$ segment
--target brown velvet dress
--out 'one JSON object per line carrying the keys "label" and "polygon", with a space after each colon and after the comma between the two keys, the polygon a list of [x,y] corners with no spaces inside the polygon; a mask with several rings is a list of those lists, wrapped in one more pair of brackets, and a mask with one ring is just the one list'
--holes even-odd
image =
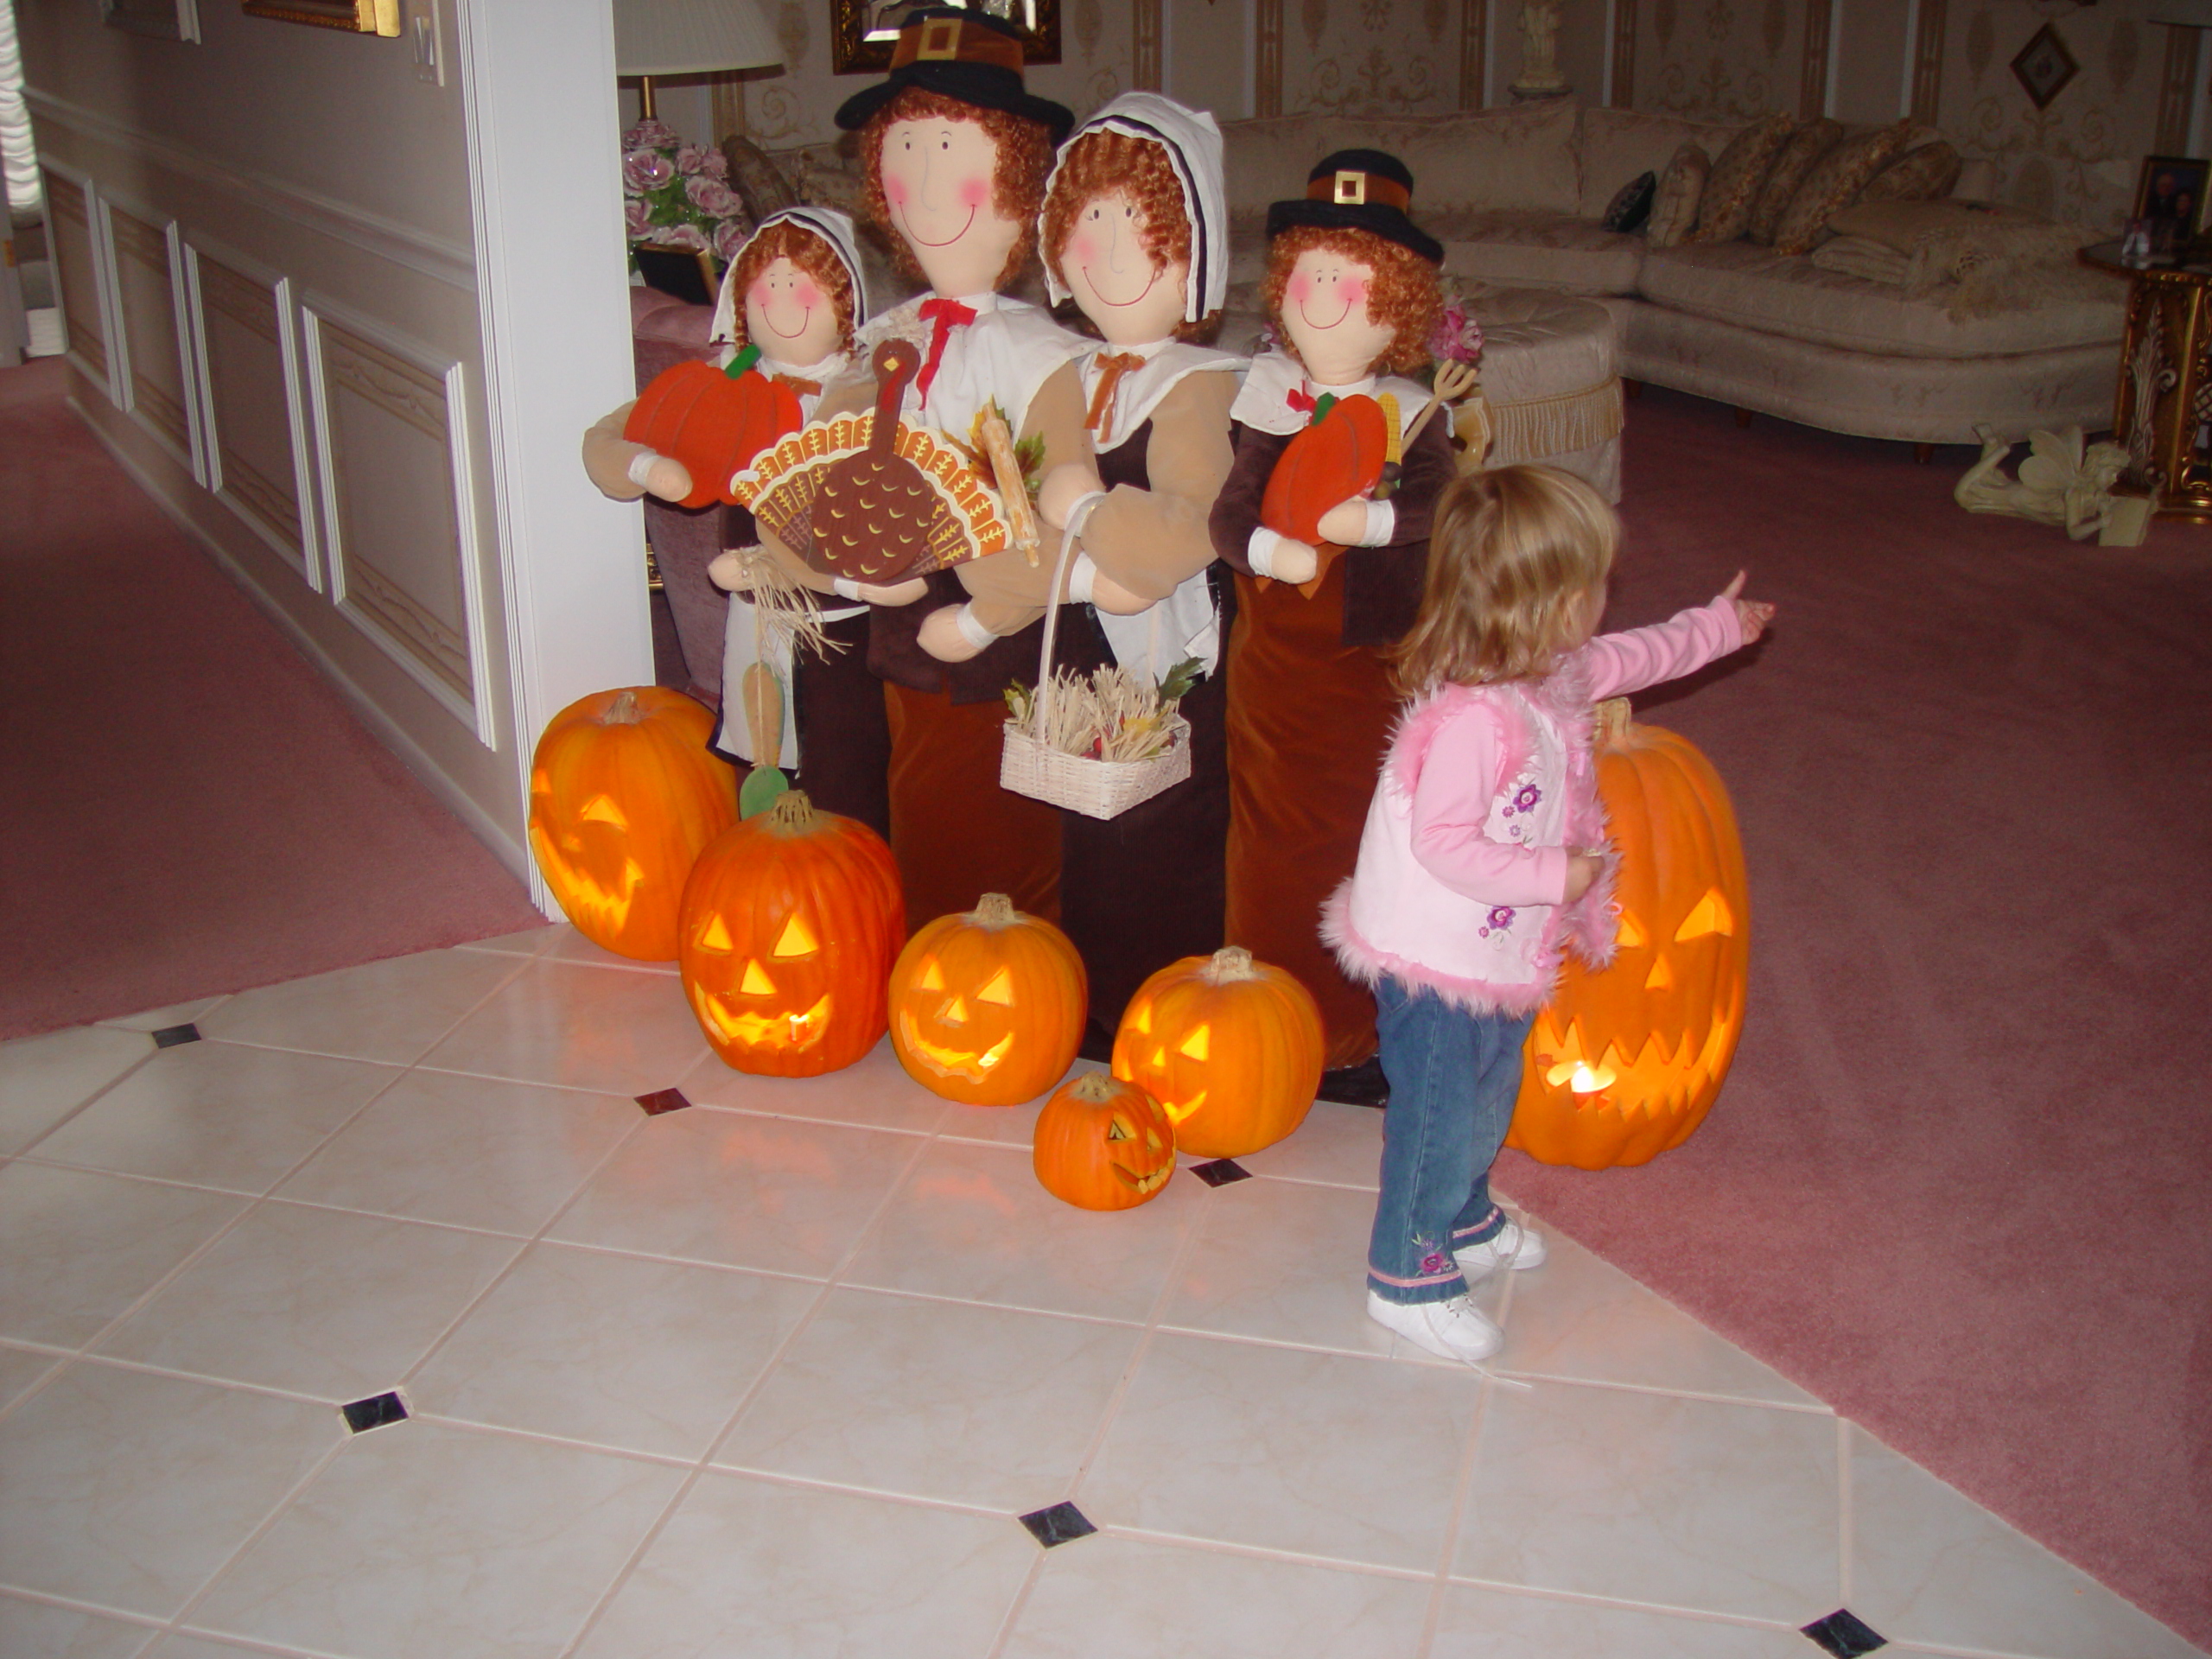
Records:
{"label": "brown velvet dress", "polygon": [[1289,438],[1237,423],[1233,431],[1236,459],[1210,521],[1216,552],[1236,569],[1236,619],[1230,639],[1228,747],[1231,810],[1227,855],[1226,938],[1295,975],[1313,993],[1322,1011],[1329,1068],[1358,1065],[1376,1050],[1372,996],[1344,976],[1318,933],[1322,903],[1354,869],[1363,826],[1398,705],[1381,652],[1403,634],[1419,612],[1433,504],[1455,469],[1445,421],[1433,419],[1406,454],[1395,505],[1395,540],[1386,547],[1347,549],[1327,566],[1310,599],[1298,586],[1254,576],[1246,554],[1268,479]]}

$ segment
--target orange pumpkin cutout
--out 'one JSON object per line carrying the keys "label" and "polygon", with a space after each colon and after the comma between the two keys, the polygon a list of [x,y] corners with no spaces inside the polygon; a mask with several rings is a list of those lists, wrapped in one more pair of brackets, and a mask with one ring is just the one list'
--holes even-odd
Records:
{"label": "orange pumpkin cutout", "polygon": [[971,1105],[1007,1106],[1033,1100],[1062,1078],[1074,1058],[1086,1018],[1087,983],[1080,957],[1065,935],[1052,924],[1015,910],[1007,894],[986,893],[975,912],[940,917],[920,929],[907,944],[890,975],[891,1037],[898,1058],[915,1080],[938,1095]]}
{"label": "orange pumpkin cutout", "polygon": [[801,403],[791,387],[753,369],[759,350],[748,345],[724,371],[695,359],[677,364],[656,377],[639,397],[624,427],[624,437],[684,463],[694,487],[679,505],[691,509],[735,499],[728,492],[732,475],[748,467],[760,452],[804,424]]}
{"label": "orange pumpkin cutout", "polygon": [[1111,1061],[1114,1076],[1135,1084],[1161,1103],[1174,1125],[1179,1149],[1207,1159],[1244,1155],[1275,1143],[1299,1128],[1312,1105],[1323,1069],[1324,1042],[1319,1010],[1310,992],[1285,969],[1255,962],[1246,950],[1230,946],[1208,957],[1186,957],[1151,976],[1132,998],[1117,1033]]}
{"label": "orange pumpkin cutout", "polygon": [[1357,394],[1335,401],[1325,416],[1294,435],[1277,461],[1262,498],[1261,523],[1278,533],[1310,544],[1320,544],[1319,520],[1331,508],[1373,489],[1381,479],[1390,435],[1382,406],[1373,397]]}
{"label": "orange pumpkin cutout", "polygon": [[868,1052],[886,1032],[886,982],[904,929],[896,863],[882,838],[855,820],[814,810],[803,791],[779,795],[771,807],[728,828],[701,855],[683,893],[679,969],[685,995],[709,1043],[726,1063],[742,1072],[786,1077],[814,1076],[849,1066]]}
{"label": "orange pumpkin cutout", "polygon": [[678,954],[678,913],[684,885],[702,849],[735,819],[734,770],[709,749],[714,716],[693,699],[658,686],[602,691],[575,701],[549,721],[532,758],[528,836],[534,857],[556,899],[580,932],[606,950],[639,960],[671,961]]}
{"label": "orange pumpkin cutout", "polygon": [[1523,1078],[1507,1142],[1541,1161],[1588,1169],[1639,1165],[1686,1141],[1703,1120],[1723,1084],[1743,1027],[1748,963],[1749,908],[1745,858],[1732,805],[1716,772],[1694,746],[1671,731],[1631,724],[1625,699],[1599,706],[1597,783],[1619,852],[1618,956],[1607,969],[1592,971],[1569,958],[1552,1001],[1538,1014],[1524,1049]]}
{"label": "orange pumpkin cutout", "polygon": [[1039,1182],[1055,1196],[1073,1205],[1097,1211],[1135,1208],[1157,1196],[1174,1173],[1176,1141],[1173,1122],[1160,1104],[1141,1089],[1102,1072],[1087,1072],[1062,1085],[1046,1103],[1037,1121],[1032,1160]]}

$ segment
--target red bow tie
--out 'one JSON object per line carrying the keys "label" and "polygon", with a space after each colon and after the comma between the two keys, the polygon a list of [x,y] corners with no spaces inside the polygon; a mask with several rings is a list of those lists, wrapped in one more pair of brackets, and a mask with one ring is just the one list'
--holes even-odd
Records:
{"label": "red bow tie", "polygon": [[1315,398],[1300,388],[1291,388],[1287,394],[1287,404],[1292,410],[1312,416],[1316,407]]}
{"label": "red bow tie", "polygon": [[914,383],[917,398],[925,404],[943,353],[952,329],[971,324],[978,315],[976,310],[954,300],[935,297],[924,302],[919,308],[919,315],[933,326],[927,358]]}

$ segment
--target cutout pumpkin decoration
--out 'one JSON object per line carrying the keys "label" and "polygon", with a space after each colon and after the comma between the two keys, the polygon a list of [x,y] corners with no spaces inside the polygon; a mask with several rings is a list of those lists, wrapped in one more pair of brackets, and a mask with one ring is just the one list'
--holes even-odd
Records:
{"label": "cutout pumpkin decoration", "polygon": [[1394,460],[1391,441],[1396,431],[1396,410],[1362,394],[1334,400],[1319,418],[1294,435],[1278,458],[1262,498],[1261,520],[1268,529],[1309,544],[1320,544],[1319,519],[1334,505],[1372,491],[1382,479],[1385,461]]}
{"label": "cutout pumpkin decoration", "polygon": [[1525,1046],[1524,1076],[1507,1143],[1544,1162],[1588,1169],[1639,1165],[1686,1141],[1703,1120],[1724,1081],[1742,1029],[1748,965],[1749,913],[1745,856],[1726,791],[1708,760],[1686,739],[1661,728],[1630,724],[1629,702],[1616,698],[1598,709],[1598,786],[1620,855],[1616,898],[1619,908],[1618,954],[1610,967],[1595,971],[1569,959],[1552,1001],[1538,1014]]}
{"label": "cutout pumpkin decoration", "polygon": [[678,915],[684,884],[700,852],[735,818],[734,769],[708,747],[714,717],[702,705],[677,692],[652,686],[601,691],[572,702],[549,721],[533,754],[528,834],[534,857],[553,894],[578,931],[602,948],[638,960],[671,961],[678,956]]}
{"label": "cutout pumpkin decoration", "polygon": [[736,500],[728,491],[734,474],[748,467],[761,451],[804,424],[799,396],[788,385],[758,372],[759,346],[748,344],[721,370],[694,359],[675,365],[655,378],[639,397],[624,427],[623,437],[684,463],[693,480],[693,490],[678,504],[689,509]]}
{"label": "cutout pumpkin decoration", "polygon": [[779,796],[769,809],[729,827],[701,855],[683,893],[679,972],[687,998],[715,1053],[735,1070],[762,1075],[805,1077],[843,1068],[865,1055],[886,1032],[886,983],[904,928],[898,872],[887,843],[856,820],[814,810],[803,791]]}
{"label": "cutout pumpkin decoration", "polygon": [[1141,1089],[1103,1072],[1087,1072],[1066,1083],[1046,1103],[1035,1127],[1032,1159],[1039,1182],[1055,1196],[1073,1205],[1099,1211],[1132,1208],[1157,1196],[1174,1172],[1176,1140],[1173,1122],[1160,1104]]}
{"label": "cutout pumpkin decoration", "polygon": [[1323,1069],[1324,1044],[1319,1009],[1306,987],[1285,969],[1255,962],[1247,950],[1229,946],[1209,957],[1186,957],[1154,974],[1141,985],[1125,1013],[1113,1047],[1112,1074],[1136,1084],[1160,1101],[1173,1122],[1179,1148],[1205,1158],[1237,1157],[1272,1145],[1298,1128],[1312,1105]]}
{"label": "cutout pumpkin decoration", "polygon": [[1086,1018],[1087,983],[1080,958],[1068,938],[1052,924],[1015,910],[1007,894],[985,893],[974,912],[944,916],[921,928],[908,943],[890,975],[891,1033],[893,1048],[910,1076],[936,1094],[971,1105],[1005,1106],[1035,1099],[1061,1078],[1074,1058]]}

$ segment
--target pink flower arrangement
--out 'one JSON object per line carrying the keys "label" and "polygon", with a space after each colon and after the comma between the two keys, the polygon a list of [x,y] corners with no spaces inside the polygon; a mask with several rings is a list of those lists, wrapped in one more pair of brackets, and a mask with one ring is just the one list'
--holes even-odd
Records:
{"label": "pink flower arrangement", "polygon": [[1483,333],[1479,323],[1465,299],[1453,299],[1445,306],[1429,342],[1430,355],[1438,360],[1472,364],[1479,359],[1483,348]]}
{"label": "pink flower arrangement", "polygon": [[664,124],[652,119],[638,124],[622,134],[626,232],[632,241],[715,253],[725,261],[731,258],[750,234],[753,228],[741,198],[728,185],[728,162],[719,150],[688,143]]}

